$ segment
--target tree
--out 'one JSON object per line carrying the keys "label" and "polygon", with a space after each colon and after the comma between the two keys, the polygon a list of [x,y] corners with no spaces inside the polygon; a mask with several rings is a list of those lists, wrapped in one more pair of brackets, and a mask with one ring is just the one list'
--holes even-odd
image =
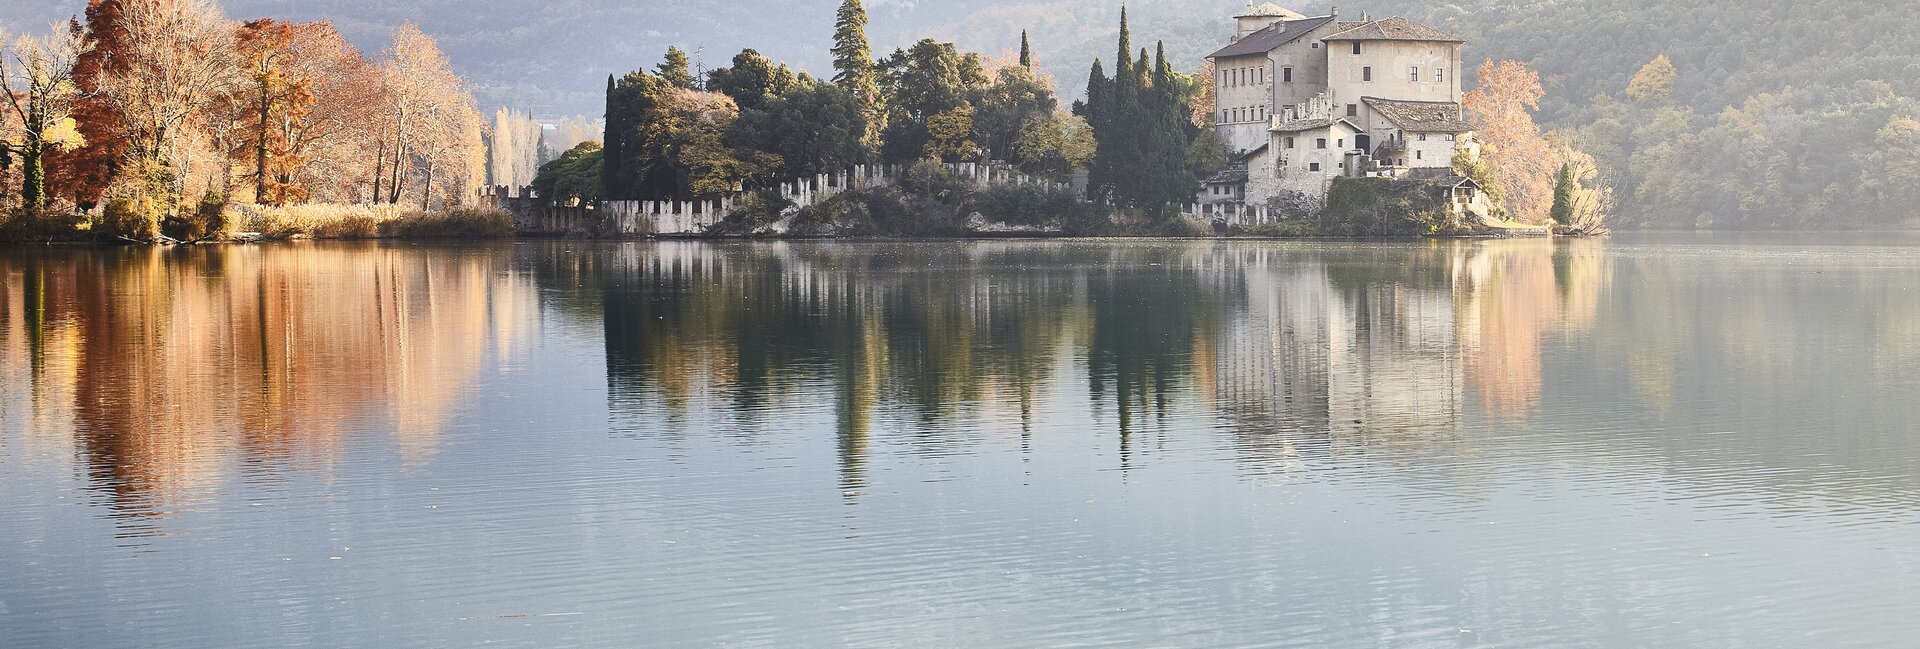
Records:
{"label": "tree", "polygon": [[697,83],[690,70],[690,63],[686,53],[675,46],[669,46],[662,62],[657,69],[658,75],[669,84],[675,87],[685,89],[697,89]]}
{"label": "tree", "polygon": [[927,129],[930,137],[924,151],[925,157],[942,159],[951,162],[978,160],[980,146],[971,139],[974,129],[974,109],[968,105],[962,105],[927,119]]}
{"label": "tree", "polygon": [[1572,224],[1574,194],[1576,187],[1571,166],[1564,163],[1557,172],[1550,212],[1551,221],[1556,224],[1565,226]]}
{"label": "tree", "polygon": [[585,202],[599,198],[602,192],[600,184],[605,151],[600,142],[588,141],[574,146],[552,161],[541,166],[532,183],[539,196],[543,198],[565,201],[577,200]]}
{"label": "tree", "polygon": [[885,126],[886,108],[879,84],[879,74],[865,30],[868,23],[868,16],[860,0],[843,0],[836,16],[833,53],[835,74],[832,81],[855,95],[861,103],[867,130],[863,135],[863,140],[868,149],[878,149],[880,136]]}
{"label": "tree", "polygon": [[539,147],[543,132],[542,126],[527,113],[503,107],[496,110],[493,123],[490,155],[492,173],[491,184],[515,187],[529,185],[540,166]]}
{"label": "tree", "polygon": [[1626,90],[1627,95],[1636,101],[1643,104],[1655,103],[1664,104],[1672,100],[1674,86],[1677,79],[1677,69],[1666,55],[1663,53],[1641,68],[1631,80]]}
{"label": "tree", "polygon": [[[464,166],[479,159],[479,118],[472,98],[433,39],[408,22],[393,31],[393,40],[380,69],[388,93],[384,119],[386,125],[381,150],[387,178],[386,203],[399,203],[410,177],[416,172],[423,176],[422,201],[425,205],[433,190],[434,175],[450,155]],[[376,179],[374,191],[378,194],[380,181]]]}
{"label": "tree", "polygon": [[117,0],[89,0],[85,13],[85,23],[71,25],[72,30],[83,35],[93,46],[80,55],[72,68],[72,80],[81,96],[72,112],[84,145],[67,152],[56,148],[48,152],[47,182],[49,195],[72,201],[81,208],[94,207],[118,176],[126,160],[125,120],[112,101],[100,91],[110,74],[129,67],[129,57],[113,53],[125,51],[127,36],[121,2]]}
{"label": "tree", "polygon": [[1221,138],[1216,130],[1210,128],[1201,130],[1191,143],[1187,156],[1187,163],[1192,174],[1198,178],[1207,178],[1227,168],[1231,162],[1228,144]]}
{"label": "tree", "polygon": [[752,49],[746,49],[732,58],[732,66],[711,71],[708,76],[708,90],[728,95],[741,110],[756,109],[775,98],[801,85],[799,76],[785,64],[776,64],[771,60]]}
{"label": "tree", "polygon": [[[923,39],[908,49],[897,50],[879,65],[884,102],[888,110],[881,154],[884,160],[897,163],[915,160],[926,154],[933,137],[929,129],[934,116],[946,115],[945,125],[950,127],[958,124],[956,109],[971,106],[991,84],[980,56],[974,53],[963,53],[952,44]],[[950,139],[948,144],[958,144],[959,140]]]}
{"label": "tree", "polygon": [[1536,222],[1547,217],[1550,205],[1554,168],[1548,144],[1531,116],[1544,94],[1538,74],[1519,62],[1505,61],[1498,63],[1488,60],[1479,68],[1479,86],[1464,95],[1462,104],[1479,139],[1488,145],[1484,157],[1497,183],[1506,192],[1504,209],[1511,215],[1524,221]]}
{"label": "tree", "polygon": [[603,156],[601,185],[603,196],[610,198],[623,198],[627,195],[622,184],[626,177],[621,166],[625,158],[624,144],[630,130],[626,121],[625,106],[620,100],[620,89],[613,75],[608,75],[603,116]]}
{"label": "tree", "polygon": [[1034,67],[1034,60],[1032,54],[1027,31],[1022,29],[1020,47],[1018,59],[1018,63],[1021,67],[1031,69]]}
{"label": "tree", "polygon": [[150,239],[158,233],[159,218],[178,209],[192,160],[184,145],[190,134],[189,125],[211,98],[222,95],[244,80],[234,62],[233,34],[216,8],[205,0],[108,0],[117,2],[123,35],[98,86],[100,95],[121,118],[121,135],[126,143],[131,169],[137,174],[133,190],[142,200],[151,200],[158,208],[129,225],[133,236]]}
{"label": "tree", "polygon": [[[47,205],[46,182],[46,153],[49,148],[71,150],[85,143],[73,120],[74,108],[83,95],[71,76],[80,56],[90,50],[91,44],[75,29],[56,26],[49,35],[41,37],[21,35],[0,54],[0,87],[19,124],[18,141],[0,142],[0,154],[17,155],[22,163],[22,184],[20,190],[21,205],[28,210],[42,209]],[[0,32],[0,43],[6,43],[5,32]]]}
{"label": "tree", "polygon": [[973,139],[983,147],[988,158],[1024,166],[1039,160],[1023,153],[1015,144],[1021,133],[1027,130],[1028,122],[1043,122],[1053,119],[1058,107],[1058,101],[1048,80],[1025,66],[1003,66],[997,71],[995,83],[986,89],[975,105]]}
{"label": "tree", "polygon": [[868,131],[864,106],[853,92],[836,85],[816,84],[789,92],[759,109],[743,111],[728,131],[726,138],[736,158],[746,164],[742,171],[749,184],[756,187],[766,187],[794,178],[844,170],[864,160],[867,154],[864,139]]}

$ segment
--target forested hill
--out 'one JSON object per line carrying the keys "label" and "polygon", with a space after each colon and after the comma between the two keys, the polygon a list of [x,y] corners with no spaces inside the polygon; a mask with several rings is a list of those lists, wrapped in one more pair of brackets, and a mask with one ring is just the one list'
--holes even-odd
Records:
{"label": "forested hill", "polygon": [[[1883,80],[1904,96],[1920,95],[1920,50],[1903,35],[1920,33],[1920,12],[1905,3],[1859,0],[1795,3],[1758,0],[1671,2],[1664,0],[1456,0],[1448,3],[1384,0],[1346,4],[1344,14],[1404,15],[1450,29],[1471,39],[1469,58],[1512,58],[1534,62],[1549,92],[1544,108],[1549,124],[1568,117],[1598,92],[1619,92],[1637,68],[1658,54],[1669,55],[1682,72],[1676,94],[1681,103],[1711,112],[1760,92],[1850,85],[1861,79]],[[719,67],[744,46],[807,70],[825,71],[835,0],[709,2],[702,0],[378,0],[224,0],[220,3],[232,18],[271,16],[293,20],[330,19],[351,40],[370,51],[379,49],[392,26],[411,19],[439,40],[460,72],[478,84],[481,103],[530,108],[541,115],[596,112],[605,75],[654,64],[667,44],[704,49],[708,66]],[[1063,82],[1062,93],[1072,97],[1092,57],[1110,58],[1119,7],[1083,0],[870,0],[871,37],[881,53],[926,36],[955,41],[963,48],[994,55],[1017,46],[1019,30],[1031,30],[1039,60]],[[1170,56],[1191,66],[1223,41],[1243,0],[1131,0],[1136,38],[1167,41]],[[14,32],[33,31],[81,11],[85,0],[12,0],[0,9],[0,22]],[[1326,2],[1283,4],[1312,15],[1328,10]]]}
{"label": "forested hill", "polygon": [[[1920,95],[1920,46],[1909,39],[1920,27],[1912,0],[1834,0],[1794,3],[1771,0],[1450,0],[1369,0],[1343,4],[1342,14],[1406,15],[1469,38],[1468,59],[1516,59],[1528,62],[1543,76],[1542,124],[1575,138],[1615,180],[1625,220],[1651,225],[1733,227],[1920,225],[1920,125],[1913,98]],[[747,46],[816,74],[826,73],[836,0],[739,0],[724,3],[680,0],[222,0],[229,16],[330,20],[362,49],[378,50],[391,27],[410,19],[438,38],[458,71],[474,82],[481,106],[509,105],[542,115],[599,114],[606,75],[655,65],[669,43],[700,54],[707,67],[719,67]],[[879,55],[928,36],[991,55],[1012,51],[1022,29],[1032,32],[1037,61],[1058,80],[1063,98],[1079,96],[1092,58],[1112,59],[1120,4],[1071,0],[869,0],[869,34]],[[1130,5],[1135,44],[1165,40],[1170,59],[1189,71],[1225,40],[1243,0],[1133,0]],[[12,0],[0,4],[0,26],[31,32],[81,11],[85,0]],[[1640,67],[1662,54],[1673,62],[1672,82],[1650,97],[1628,98],[1625,88]],[[1318,0],[1289,7],[1310,14],[1325,13],[1330,3]]]}

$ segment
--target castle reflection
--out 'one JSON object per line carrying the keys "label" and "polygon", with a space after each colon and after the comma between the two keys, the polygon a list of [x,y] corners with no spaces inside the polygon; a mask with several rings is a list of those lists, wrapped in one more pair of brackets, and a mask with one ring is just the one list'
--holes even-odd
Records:
{"label": "castle reflection", "polygon": [[[487,372],[515,364],[577,363],[538,356],[533,341],[554,340],[605,352],[581,382],[605,390],[611,429],[667,439],[750,443],[771,435],[831,433],[840,487],[853,502],[870,486],[879,454],[935,456],[1002,448],[1025,454],[1060,430],[1091,432],[1118,470],[1153,461],[1168,442],[1228,450],[1249,475],[1283,474],[1312,464],[1460,449],[1489,454],[1507,440],[1464,438],[1541,427],[1611,430],[1598,440],[1685,477],[1692,462],[1776,467],[1766,479],[1829,491],[1849,489],[1833,475],[1920,483],[1911,466],[1898,465],[1920,441],[1903,433],[1920,412],[1902,390],[1920,381],[1920,305],[1914,268],[1823,266],[1625,251],[1600,241],[1498,240],[1365,244],[1245,242],[713,243],[533,243],[481,248],[338,245],[11,251],[0,262],[0,450],[27,461],[66,462],[128,523],[187,507],[237,481],[333,470],[347,448],[389,443],[399,468],[434,462],[449,423]],[[1717,438],[1657,430],[1726,430],[1748,423],[1816,429],[1844,426],[1849,444],[1817,450],[1762,436],[1731,449],[1710,446]],[[1842,399],[1799,399],[1835,385],[1854,386]]]}
{"label": "castle reflection", "polygon": [[[1019,444],[1031,433],[1036,403],[1084,399],[1092,422],[1110,430],[1123,468],[1141,452],[1140,435],[1165,439],[1173,411],[1199,412],[1229,423],[1239,449],[1251,457],[1286,458],[1311,445],[1329,453],[1357,452],[1377,443],[1450,435],[1467,416],[1470,391],[1487,417],[1524,421],[1541,402],[1543,349],[1549,336],[1574,334],[1591,327],[1608,276],[1601,242],[1530,241],[1438,242],[1409,247],[1187,243],[777,244],[738,246],[669,243],[606,249],[592,265],[602,269],[610,399],[614,410],[634,419],[694,417],[695,403],[717,398],[731,404],[720,420],[668,428],[676,436],[696,429],[751,436],[765,430],[764,418],[809,403],[833,402],[845,489],[858,490],[877,422],[888,421],[903,446],[937,453],[957,430],[985,436],[1004,429],[980,422],[1018,421]],[[1067,393],[1080,382],[1084,397]]]}

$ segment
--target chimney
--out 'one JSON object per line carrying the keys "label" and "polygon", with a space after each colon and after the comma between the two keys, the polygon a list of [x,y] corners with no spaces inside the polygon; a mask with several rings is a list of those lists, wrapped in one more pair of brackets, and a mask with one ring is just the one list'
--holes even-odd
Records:
{"label": "chimney", "polygon": [[1337,22],[1339,15],[1339,5],[1332,5],[1330,13],[1332,18]]}

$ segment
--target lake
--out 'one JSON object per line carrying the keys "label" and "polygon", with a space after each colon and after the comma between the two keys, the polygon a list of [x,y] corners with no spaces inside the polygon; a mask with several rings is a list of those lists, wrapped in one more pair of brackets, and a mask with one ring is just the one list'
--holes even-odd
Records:
{"label": "lake", "polygon": [[0,646],[13,647],[1126,647],[1859,647],[1908,645],[1920,630],[1920,236],[1634,235],[1605,240],[1350,242],[1080,241],[712,243],[528,241],[477,246],[323,243],[189,248],[0,248]]}

